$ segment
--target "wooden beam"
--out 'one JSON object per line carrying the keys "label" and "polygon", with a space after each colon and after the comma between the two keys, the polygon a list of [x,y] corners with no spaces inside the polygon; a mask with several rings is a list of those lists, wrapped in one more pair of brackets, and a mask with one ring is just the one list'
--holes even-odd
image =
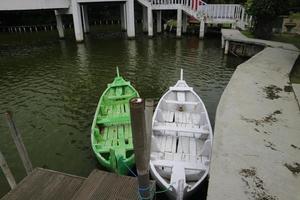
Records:
{"label": "wooden beam", "polygon": [[12,190],[13,189],[16,187],[16,182],[14,177],[12,173],[11,172],[10,168],[9,168],[5,159],[3,155],[0,150],[0,166],[9,184]]}
{"label": "wooden beam", "polygon": [[6,118],[9,128],[11,135],[16,146],[24,166],[27,173],[27,174],[31,174],[29,173],[32,172],[33,168],[27,152],[27,151],[23,142],[20,134],[16,127],[16,126],[12,118],[12,115],[8,110],[5,114]]}

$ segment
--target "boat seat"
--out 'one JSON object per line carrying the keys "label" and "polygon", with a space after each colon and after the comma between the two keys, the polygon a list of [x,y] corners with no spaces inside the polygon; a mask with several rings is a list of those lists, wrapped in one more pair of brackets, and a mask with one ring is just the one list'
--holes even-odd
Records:
{"label": "boat seat", "polygon": [[194,89],[191,87],[171,87],[169,89],[172,91],[181,92],[190,91]]}
{"label": "boat seat", "polygon": [[125,95],[119,95],[121,96],[114,95],[106,97],[104,98],[107,98],[109,100],[113,100],[126,99],[124,98],[128,99],[135,96],[134,94],[129,94]]}
{"label": "boat seat", "polygon": [[105,117],[98,117],[96,123],[98,124],[102,124],[106,126],[120,124],[126,124],[130,123],[130,119],[129,114],[125,113],[127,114],[112,115]]}
{"label": "boat seat", "polygon": [[200,102],[185,101],[171,100],[163,100],[168,104],[172,104],[187,105],[198,105],[199,103]]}
{"label": "boat seat", "polygon": [[199,162],[186,162],[180,161],[162,160],[152,160],[152,164],[155,166],[160,167],[173,167],[181,165],[184,169],[189,170],[206,170],[206,167]]}
{"label": "boat seat", "polygon": [[199,128],[192,128],[180,127],[176,126],[156,125],[157,126],[153,126],[153,130],[162,131],[174,131],[178,132],[195,133],[202,133],[203,130]]}

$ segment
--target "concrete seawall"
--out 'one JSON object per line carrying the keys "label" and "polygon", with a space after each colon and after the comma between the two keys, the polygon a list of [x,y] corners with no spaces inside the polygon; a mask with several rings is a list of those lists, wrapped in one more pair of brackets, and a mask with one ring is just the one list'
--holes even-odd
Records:
{"label": "concrete seawall", "polygon": [[242,200],[246,199],[269,200],[300,200],[300,113],[298,104],[293,91],[289,82],[289,74],[300,52],[292,51],[279,48],[271,48],[267,47],[244,63],[238,66],[223,94],[217,109],[211,167],[207,200]]}

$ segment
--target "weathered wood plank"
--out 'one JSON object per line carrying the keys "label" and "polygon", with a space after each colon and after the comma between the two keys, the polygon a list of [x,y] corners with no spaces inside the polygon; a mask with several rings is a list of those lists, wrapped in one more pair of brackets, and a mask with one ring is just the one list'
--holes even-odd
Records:
{"label": "weathered wood plank", "polygon": [[14,177],[9,167],[8,166],[6,161],[3,155],[0,150],[0,166],[9,184],[12,190],[13,189],[16,187],[16,182]]}
{"label": "weathered wood plank", "polygon": [[[74,196],[72,200],[96,200],[119,199],[138,199],[138,183],[136,178],[125,176],[121,176],[103,171],[98,170],[94,170],[87,179],[82,186]],[[154,182],[151,182],[152,186],[154,186]]]}
{"label": "weathered wood plank", "polygon": [[12,190],[0,200],[23,200],[27,199],[46,200],[62,200],[71,199],[75,193],[80,187],[84,183],[85,178],[80,177],[62,173],[44,169],[36,168],[26,177],[18,184],[16,188]]}
{"label": "weathered wood plank", "polygon": [[20,157],[27,173],[28,175],[33,169],[32,164],[29,158],[29,156],[25,146],[22,139],[21,135],[17,129],[15,124],[12,118],[12,114],[8,111],[5,114],[6,118],[9,128],[11,135],[15,144]]}

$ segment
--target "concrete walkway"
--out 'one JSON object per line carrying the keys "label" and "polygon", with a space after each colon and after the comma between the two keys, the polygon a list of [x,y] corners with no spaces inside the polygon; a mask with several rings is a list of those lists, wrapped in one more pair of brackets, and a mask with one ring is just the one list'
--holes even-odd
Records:
{"label": "concrete walkway", "polygon": [[296,97],[298,101],[299,108],[300,110],[300,84],[292,84],[293,89]]}
{"label": "concrete walkway", "polygon": [[259,45],[267,47],[279,48],[288,50],[297,51],[298,51],[298,48],[291,44],[273,41],[264,40],[252,38],[249,38],[244,35],[239,31],[234,29],[222,29],[221,32],[222,32],[222,36],[225,41],[241,42],[243,43]]}
{"label": "concrete walkway", "polygon": [[[280,48],[267,48],[262,51],[244,63],[238,66],[223,94],[217,109],[211,167],[207,200],[246,200],[250,199],[265,200],[300,200],[300,114],[298,104],[293,91],[289,83],[289,74],[299,54],[292,46],[286,45],[280,45]],[[268,42],[267,45],[275,45],[278,47],[276,43]]]}

